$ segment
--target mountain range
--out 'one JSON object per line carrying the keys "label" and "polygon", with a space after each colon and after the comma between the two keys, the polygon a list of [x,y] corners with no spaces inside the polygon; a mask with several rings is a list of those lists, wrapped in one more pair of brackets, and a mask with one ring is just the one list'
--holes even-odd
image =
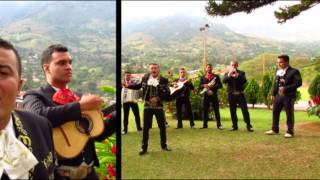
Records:
{"label": "mountain range", "polygon": [[127,66],[134,64],[147,64],[151,62],[157,62],[161,64],[164,69],[173,68],[177,68],[182,65],[192,69],[199,68],[203,57],[203,43],[205,35],[205,31],[200,31],[200,28],[207,24],[209,25],[206,36],[206,57],[207,61],[215,65],[220,64],[228,64],[233,59],[237,59],[241,62],[253,59],[263,53],[280,54],[285,53],[296,59],[302,58],[309,59],[320,55],[320,42],[314,42],[298,43],[281,41],[252,37],[237,33],[223,24],[211,24],[204,18],[182,15],[173,15],[157,19],[141,21],[135,21],[127,22],[122,25],[122,62]]}
{"label": "mountain range", "polygon": [[50,1],[44,2],[40,1],[34,2],[22,1],[24,2],[0,2],[0,36],[8,40],[14,44],[22,57],[23,71],[23,77],[26,81],[24,90],[37,87],[45,83],[43,74],[40,64],[40,57],[43,50],[51,44],[62,44],[68,47],[73,59],[73,68],[74,74],[73,81],[70,86],[79,91],[86,92],[101,93],[99,87],[105,85],[110,85],[115,86],[116,58],[115,59],[116,39],[116,21],[116,10],[115,1],[98,1],[92,2],[88,1],[64,1],[58,2]]}

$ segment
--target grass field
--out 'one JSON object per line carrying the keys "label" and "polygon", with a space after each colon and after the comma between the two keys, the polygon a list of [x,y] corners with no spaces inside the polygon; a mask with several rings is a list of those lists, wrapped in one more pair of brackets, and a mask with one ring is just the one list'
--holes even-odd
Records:
{"label": "grass field", "polygon": [[[221,131],[216,129],[216,122],[209,122],[209,128],[202,130],[198,128],[202,126],[202,121],[196,121],[197,130],[189,128],[189,121],[184,121],[184,129],[174,129],[177,121],[167,114],[167,119],[170,125],[167,131],[167,139],[168,145],[174,150],[170,152],[161,151],[160,144],[159,130],[154,119],[153,127],[150,131],[148,154],[139,157],[138,152],[141,145],[142,133],[136,131],[135,121],[130,113],[129,126],[129,133],[122,136],[122,179],[157,179],[161,178],[170,179],[254,179],[258,178],[269,179],[281,178],[314,179],[320,179],[320,132],[314,132],[299,128],[299,124],[313,122],[320,126],[320,119],[317,117],[308,117],[306,112],[295,112],[296,126],[296,137],[288,140],[283,137],[286,129],[285,125],[281,125],[281,130],[280,135],[270,136],[265,135],[264,132],[270,129],[272,113],[270,110],[249,110],[253,127],[256,131],[252,133],[247,132],[242,117],[241,111],[238,109],[239,125],[239,131],[233,132],[228,131],[231,127],[231,123],[229,109],[225,108],[220,110],[222,119],[222,124],[225,129]],[[281,113],[281,123],[285,124],[285,114]]]}

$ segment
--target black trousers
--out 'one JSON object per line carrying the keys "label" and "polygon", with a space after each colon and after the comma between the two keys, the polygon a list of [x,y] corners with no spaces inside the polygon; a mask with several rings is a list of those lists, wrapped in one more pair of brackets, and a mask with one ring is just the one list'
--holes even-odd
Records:
{"label": "black trousers", "polygon": [[152,123],[152,116],[155,115],[158,125],[158,126],[160,129],[160,143],[162,148],[163,148],[167,147],[166,140],[166,129],[165,122],[164,113],[163,109],[144,109],[144,122],[143,131],[142,148],[143,150],[147,150],[148,147],[149,131],[150,128]]}
{"label": "black trousers", "polygon": [[287,119],[287,133],[294,134],[294,103],[295,99],[291,97],[277,95],[273,106],[273,119],[272,130],[278,133],[279,131],[279,118],[282,108],[284,107],[286,113]]}
{"label": "black trousers", "polygon": [[190,126],[194,126],[194,119],[192,110],[191,105],[191,103],[189,97],[180,97],[182,98],[177,98],[176,100],[176,104],[177,116],[178,122],[177,126],[178,128],[182,128],[183,127],[182,118],[183,115],[182,110],[183,105],[185,105],[185,111],[188,112],[188,115],[190,119]]}
{"label": "black trousers", "polygon": [[141,129],[140,117],[138,105],[137,103],[127,102],[128,103],[123,103],[124,117],[124,131],[127,131],[128,129],[128,122],[129,114],[130,106],[132,110],[135,117],[136,124],[137,130],[141,130],[142,128]]}
{"label": "black trousers", "polygon": [[208,127],[209,111],[210,105],[212,105],[214,111],[215,117],[217,123],[217,127],[221,126],[220,114],[219,109],[219,101],[217,96],[215,95],[210,96],[206,95],[204,97],[203,104],[204,112],[203,127]]}
{"label": "black trousers", "polygon": [[240,108],[241,108],[244,120],[247,125],[247,128],[253,127],[252,126],[250,122],[250,118],[249,114],[246,100],[244,94],[234,95],[230,93],[229,93],[228,97],[229,103],[230,112],[233,125],[233,128],[238,129],[238,118],[236,112],[237,104],[239,104]]}

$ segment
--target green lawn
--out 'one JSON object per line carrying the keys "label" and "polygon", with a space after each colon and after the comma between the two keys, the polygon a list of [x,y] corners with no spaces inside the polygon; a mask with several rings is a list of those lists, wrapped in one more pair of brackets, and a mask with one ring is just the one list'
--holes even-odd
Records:
{"label": "green lawn", "polygon": [[[310,132],[297,129],[295,138],[291,139],[286,139],[283,137],[286,126],[282,126],[280,135],[270,136],[265,135],[264,132],[270,129],[272,113],[271,110],[249,110],[252,122],[255,132],[251,133],[247,132],[242,117],[241,111],[238,109],[239,125],[239,131],[235,132],[228,131],[231,127],[231,123],[229,109],[225,108],[220,110],[222,119],[222,123],[225,129],[221,131],[216,129],[216,122],[209,122],[209,128],[204,130],[197,129],[203,125],[201,121],[196,121],[196,129],[190,129],[188,121],[184,121],[184,129],[175,130],[177,120],[171,118],[171,114],[167,114],[167,119],[170,125],[167,131],[167,137],[168,145],[174,150],[170,152],[161,151],[160,144],[159,130],[154,119],[153,127],[150,131],[149,146],[147,155],[141,156],[138,155],[142,138],[142,133],[136,131],[135,121],[130,113],[129,128],[129,133],[122,136],[122,179],[157,179],[161,178],[172,179],[240,179],[259,178],[270,179],[279,178],[320,179],[320,142],[319,144],[320,133]],[[311,122],[320,122],[317,117],[308,117],[306,112],[295,112],[296,124]],[[285,114],[281,113],[281,123],[285,123]]]}

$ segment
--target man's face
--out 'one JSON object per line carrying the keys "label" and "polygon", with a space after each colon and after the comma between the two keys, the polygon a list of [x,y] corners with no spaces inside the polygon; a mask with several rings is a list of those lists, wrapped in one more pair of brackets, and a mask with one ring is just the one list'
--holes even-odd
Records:
{"label": "man's face", "polygon": [[65,85],[70,82],[71,82],[72,78],[72,59],[69,53],[67,52],[54,52],[51,57],[53,58],[49,64],[44,64],[43,67],[47,77],[47,78],[51,79],[49,81],[53,82],[55,84],[65,84]]}
{"label": "man's face", "polygon": [[179,73],[180,77],[184,78],[186,74],[186,71],[184,70],[180,70]]}
{"label": "man's face", "polygon": [[149,72],[153,77],[157,77],[159,75],[160,69],[159,71],[159,66],[157,65],[150,65],[149,68]]}
{"label": "man's face", "polygon": [[235,69],[237,69],[238,65],[238,63],[233,61],[230,63],[230,66]]}
{"label": "man's face", "polygon": [[206,66],[206,72],[208,73],[212,73],[212,66]]}
{"label": "man's face", "polygon": [[18,95],[22,87],[22,81],[19,76],[18,74],[17,65],[17,59],[13,51],[8,49],[0,48],[0,121],[4,121],[9,120],[10,115],[12,110],[14,109],[15,105],[16,96]]}
{"label": "man's face", "polygon": [[278,58],[277,63],[278,61],[278,65],[280,69],[284,69],[288,66],[288,62],[287,62],[283,59],[282,58]]}

